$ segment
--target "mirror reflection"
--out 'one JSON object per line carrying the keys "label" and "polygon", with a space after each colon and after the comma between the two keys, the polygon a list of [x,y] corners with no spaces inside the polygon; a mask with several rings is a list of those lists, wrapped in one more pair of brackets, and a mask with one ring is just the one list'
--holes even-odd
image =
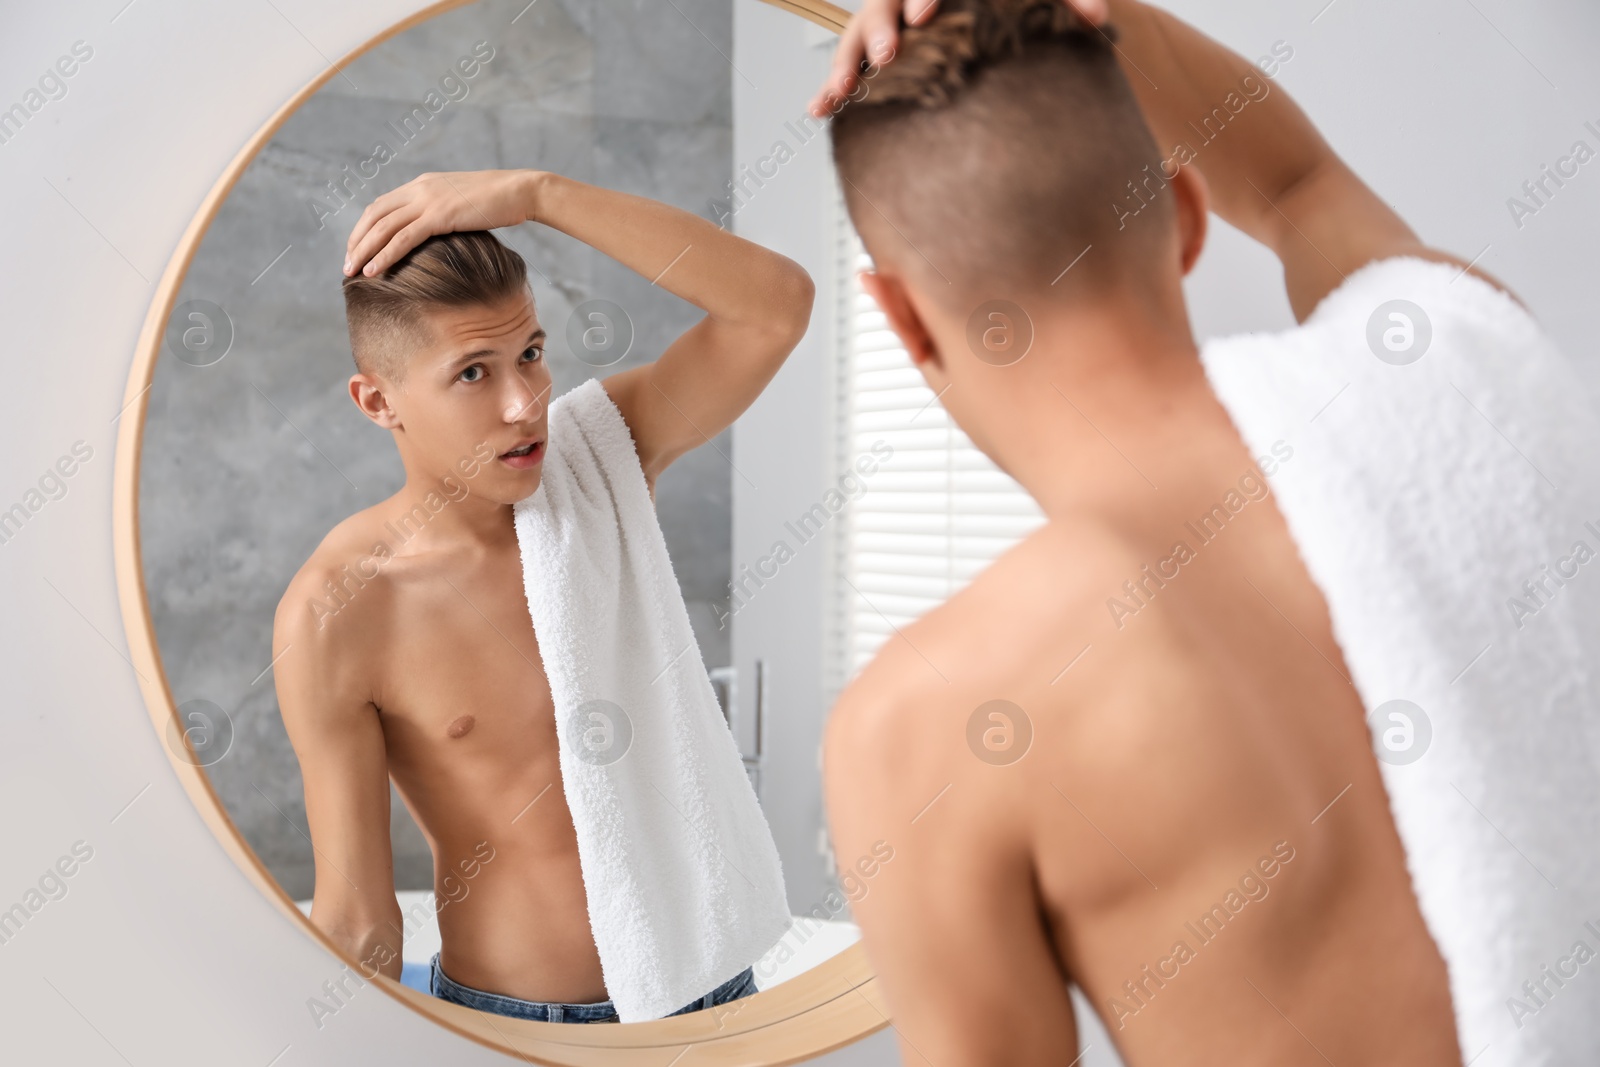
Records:
{"label": "mirror reflection", "polygon": [[[812,322],[814,280],[781,246],[736,236],[751,191],[736,191],[735,98],[761,91],[733,61],[735,25],[805,69],[781,107],[814,137],[802,105],[831,35],[757,0],[638,6],[594,0],[532,5],[517,2],[467,5],[396,35],[335,74],[271,139],[224,203],[183,283],[154,379],[142,454],[140,532],[151,609],[180,722],[167,742],[203,767],[242,837],[283,889],[352,964],[350,975],[306,999],[319,1023],[339,1011],[353,986],[378,974],[475,1009],[549,1022],[633,1022],[722,1006],[802,974],[857,940],[848,907],[876,858],[836,868],[827,847],[816,766],[821,697],[772,696],[769,656],[737,670],[733,646],[755,619],[733,589],[735,495],[775,476],[757,457],[734,457],[730,429],[790,358]],[[762,187],[762,213],[826,204],[832,193],[814,166]]]}

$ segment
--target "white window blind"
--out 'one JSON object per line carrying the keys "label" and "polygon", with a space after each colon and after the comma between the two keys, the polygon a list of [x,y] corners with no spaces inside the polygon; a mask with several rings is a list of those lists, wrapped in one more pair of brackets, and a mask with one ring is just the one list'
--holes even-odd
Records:
{"label": "white window blind", "polygon": [[872,267],[836,188],[833,215],[836,261],[833,277],[837,325],[834,348],[837,376],[835,411],[839,470],[887,446],[893,454],[863,481],[867,487],[850,505],[835,531],[836,549],[831,559],[836,597],[830,631],[831,699],[895,632],[950,597],[1004,552],[1045,521],[1033,498],[977,449],[951,419],[912,363],[878,306],[861,287],[856,272]]}

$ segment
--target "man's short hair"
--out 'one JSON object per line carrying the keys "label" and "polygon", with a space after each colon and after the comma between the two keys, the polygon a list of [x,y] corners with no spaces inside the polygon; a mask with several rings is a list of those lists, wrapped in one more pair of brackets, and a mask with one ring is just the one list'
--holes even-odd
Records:
{"label": "man's short hair", "polygon": [[493,303],[527,289],[527,273],[524,259],[485,230],[431,236],[387,270],[370,278],[359,273],[342,281],[351,347],[358,371],[377,374],[393,382],[403,381],[407,362],[412,353],[432,339],[423,314],[427,308],[453,308]]}
{"label": "man's short hair", "polygon": [[1061,0],[943,0],[932,19],[918,27],[902,26],[898,52],[884,67],[871,69],[831,122],[831,142],[849,213],[869,250],[884,253],[925,295],[958,312],[985,298],[1060,293],[1052,285],[1088,246],[1095,250],[1068,279],[1078,291],[1135,280],[1152,266],[1152,254],[1173,215],[1166,195],[1123,230],[1130,183],[1160,174],[1161,155],[1115,55],[1113,27],[1090,28]]}

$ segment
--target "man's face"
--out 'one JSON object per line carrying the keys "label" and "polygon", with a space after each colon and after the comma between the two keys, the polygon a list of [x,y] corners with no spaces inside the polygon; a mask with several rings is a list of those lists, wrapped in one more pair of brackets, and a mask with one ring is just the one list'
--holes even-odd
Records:
{"label": "man's face", "polygon": [[523,499],[538,489],[547,442],[547,404],[553,382],[544,356],[546,336],[538,322],[531,296],[526,290],[500,301],[461,308],[427,308],[422,315],[431,335],[408,360],[405,381],[386,395],[400,421],[412,462],[438,474],[466,480],[473,492],[507,505]]}

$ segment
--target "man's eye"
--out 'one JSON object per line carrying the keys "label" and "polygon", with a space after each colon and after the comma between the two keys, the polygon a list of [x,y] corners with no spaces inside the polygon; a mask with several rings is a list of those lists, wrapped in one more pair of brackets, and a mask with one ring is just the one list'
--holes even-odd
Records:
{"label": "man's eye", "polygon": [[482,373],[483,369],[481,364],[474,364],[465,369],[458,377],[464,381],[474,381],[478,380]]}
{"label": "man's eye", "polygon": [[526,357],[532,356],[535,360],[543,357],[543,349],[537,346],[532,346],[524,351],[523,356]]}

